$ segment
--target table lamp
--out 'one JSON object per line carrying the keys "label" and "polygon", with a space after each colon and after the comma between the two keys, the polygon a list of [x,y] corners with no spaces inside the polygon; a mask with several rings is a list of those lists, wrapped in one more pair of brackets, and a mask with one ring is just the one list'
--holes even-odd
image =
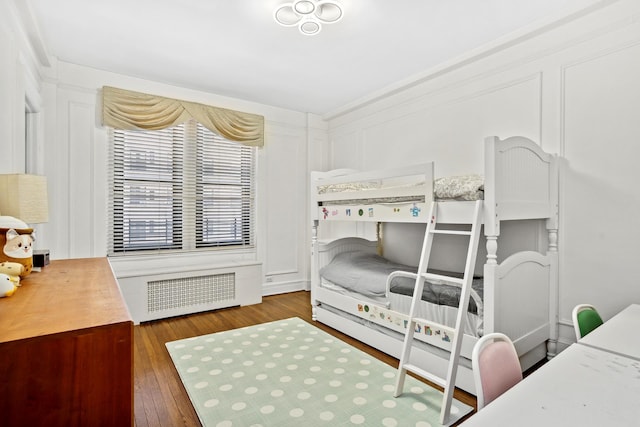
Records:
{"label": "table lamp", "polygon": [[38,175],[24,174],[0,174],[0,212],[2,215],[15,217],[29,224],[48,223],[48,208],[47,185],[46,177]]}

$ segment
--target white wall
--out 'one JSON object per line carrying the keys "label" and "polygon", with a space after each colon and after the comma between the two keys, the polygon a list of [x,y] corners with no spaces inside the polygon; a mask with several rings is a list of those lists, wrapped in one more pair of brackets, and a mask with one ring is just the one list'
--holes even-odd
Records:
{"label": "white wall", "polygon": [[52,193],[57,195],[53,204],[51,239],[47,242],[53,258],[73,258],[89,256],[104,256],[106,252],[107,224],[107,133],[100,123],[100,88],[105,85],[192,101],[258,114],[265,115],[265,146],[258,151],[257,251],[242,251],[185,257],[140,257],[134,265],[117,258],[111,259],[117,274],[131,274],[130,268],[152,274],[158,267],[173,263],[180,268],[193,263],[194,269],[204,264],[212,265],[243,261],[259,261],[263,263],[264,281],[263,294],[270,294],[306,288],[307,258],[298,248],[305,246],[307,236],[305,220],[307,163],[307,118],[304,114],[106,72],[57,61],[47,82],[46,111],[56,111],[56,118],[48,123],[46,133],[55,136],[46,148],[47,168]]}
{"label": "white wall", "polygon": [[362,100],[361,106],[329,116],[330,167],[366,169],[436,160],[436,176],[482,171],[482,149],[484,136],[523,135],[538,141],[545,150],[558,153],[563,159],[560,188],[561,205],[559,234],[560,268],[559,310],[561,343],[574,341],[570,315],[573,305],[584,302],[594,302],[607,319],[631,302],[640,300],[640,283],[635,275],[634,265],[640,258],[640,232],[638,214],[640,207],[640,170],[637,166],[640,150],[640,2],[630,1],[604,2],[601,8],[561,25],[553,25],[537,35],[507,42],[505,48],[485,52],[479,51],[448,64],[449,72],[427,71],[403,90],[397,89],[385,96]]}
{"label": "white wall", "polygon": [[23,28],[19,23],[21,17],[20,12],[11,2],[0,2],[0,173],[37,173],[42,172],[27,167],[26,156],[27,146],[25,138],[25,114],[27,107],[28,97],[34,114],[40,110],[41,100],[38,93],[40,89],[39,84],[40,79],[36,53],[27,41],[27,36]]}
{"label": "white wall", "polygon": [[[632,268],[640,256],[637,218],[640,198],[635,186],[640,177],[635,158],[640,154],[638,113],[640,109],[640,4],[633,0],[619,0],[580,18],[542,30],[533,38],[512,39],[489,55],[478,51],[436,70],[428,70],[404,90],[396,88],[388,95],[365,100],[356,107],[327,116],[328,125],[317,117],[63,63],[47,63],[46,49],[37,43],[37,32],[13,2],[0,2],[0,173],[32,171],[49,177],[51,221],[43,226],[39,245],[50,248],[52,258],[104,256],[106,244],[106,134],[99,124],[98,89],[105,84],[226,107],[264,115],[266,119],[266,145],[259,155],[258,253],[232,255],[233,260],[249,258],[263,263],[264,295],[305,287],[308,275],[307,171],[342,167],[371,168],[437,160],[437,176],[481,170],[482,140],[486,135],[524,135],[539,141],[543,148],[564,157],[561,174],[560,275],[560,299],[561,341],[571,342],[570,309],[579,302],[596,302],[606,319],[631,301],[640,301],[640,290]],[[24,113],[28,96],[35,100],[37,137],[30,148],[24,139]],[[178,259],[136,263],[136,268],[152,270],[159,264],[178,263]],[[185,262],[199,265],[210,261],[197,258]]]}
{"label": "white wall", "polygon": [[[106,85],[182,99],[263,115],[265,119],[265,146],[258,150],[257,227],[257,248],[253,250],[193,254],[188,257],[166,256],[142,256],[134,259],[110,258],[117,275],[128,286],[138,286],[152,276],[157,280],[159,270],[170,276],[176,272],[195,272],[235,264],[262,265],[260,277],[262,295],[306,289],[308,285],[308,253],[299,249],[307,247],[309,228],[307,223],[308,141],[326,141],[326,124],[318,118],[307,114],[107,72],[58,61],[46,54],[46,42],[39,44],[37,26],[19,2],[0,2],[0,143],[1,152],[0,173],[23,172],[30,164],[48,177],[50,221],[42,227],[37,247],[50,249],[52,259],[106,256],[107,230],[107,132],[101,125],[100,88]],[[26,98],[35,98],[38,112],[30,125],[38,135],[31,147],[24,139]]]}
{"label": "white wall", "polygon": [[[42,89],[41,82],[42,78],[40,65],[42,61],[46,62],[42,45],[29,42],[29,34],[21,23],[22,19],[31,22],[31,15],[23,2],[16,3],[1,1],[0,6],[0,173],[21,173],[44,174],[43,162],[35,158],[42,150],[44,140],[43,136]],[[37,237],[36,248],[42,248],[39,244],[45,233],[43,224],[34,225]],[[29,129],[28,136],[25,129]]]}

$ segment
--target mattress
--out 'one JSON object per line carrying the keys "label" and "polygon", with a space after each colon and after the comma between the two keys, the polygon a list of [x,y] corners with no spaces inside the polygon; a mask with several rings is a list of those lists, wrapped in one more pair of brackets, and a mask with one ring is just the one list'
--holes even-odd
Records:
{"label": "mattress", "polygon": [[[390,274],[396,271],[416,273],[418,268],[392,262],[376,254],[362,251],[348,251],[337,254],[329,264],[320,269],[321,278],[352,292],[360,294],[368,298],[377,299],[387,297],[387,279]],[[435,304],[455,308],[459,306],[461,291],[459,286],[439,281],[425,281],[422,300]],[[483,305],[483,280],[479,277],[474,277],[468,309],[469,313],[482,315]],[[407,277],[394,277],[389,284],[389,293],[412,296],[415,285],[415,280]],[[462,277],[461,273],[457,273],[429,270],[429,272],[445,276]]]}
{"label": "mattress", "polygon": [[[417,191],[426,182],[400,183],[393,181],[380,181],[372,180],[337,184],[321,185],[317,187],[318,194],[325,195],[340,193],[357,193],[357,198],[337,201],[326,201],[322,204],[366,204],[412,202],[424,202],[424,195],[404,196],[399,197],[393,196],[381,198],[367,198],[367,191],[385,189],[391,192],[395,189],[415,187]],[[433,184],[433,192],[435,200],[456,200],[467,201],[484,200],[484,181],[482,175],[471,174],[469,175],[451,176],[436,179]]]}

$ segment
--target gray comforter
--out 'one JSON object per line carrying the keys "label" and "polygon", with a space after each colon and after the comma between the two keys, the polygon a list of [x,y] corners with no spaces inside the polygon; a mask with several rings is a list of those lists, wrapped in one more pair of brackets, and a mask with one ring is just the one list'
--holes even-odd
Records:
{"label": "gray comforter", "polygon": [[[386,292],[386,283],[388,275],[395,271],[417,272],[418,268],[392,262],[375,254],[358,251],[339,253],[329,264],[320,270],[321,277],[346,289],[371,297],[384,297]],[[460,287],[448,284],[433,283],[426,280],[422,297],[423,300],[440,305],[458,307],[461,291]],[[395,277],[390,284],[390,292],[412,296],[415,284],[415,279],[403,277]],[[474,278],[472,285],[473,292],[469,304],[469,312],[476,314],[483,295],[483,278]],[[463,277],[461,273],[455,273],[430,270],[428,272],[449,276]]]}

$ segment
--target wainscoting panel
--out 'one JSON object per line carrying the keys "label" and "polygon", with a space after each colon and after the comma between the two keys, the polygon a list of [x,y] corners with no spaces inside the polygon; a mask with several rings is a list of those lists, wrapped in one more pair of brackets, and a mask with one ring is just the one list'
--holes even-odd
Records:
{"label": "wainscoting panel", "polygon": [[634,268],[640,258],[638,216],[640,209],[640,199],[637,187],[640,177],[637,160],[640,156],[640,86],[638,78],[640,71],[640,25],[636,25],[638,31],[635,42],[610,47],[563,68],[564,120],[564,155],[567,161],[562,171],[561,240],[560,298],[562,318],[569,324],[571,308],[580,303],[594,303],[605,320],[633,301],[640,301],[640,290]]}
{"label": "wainscoting panel", "polygon": [[70,245],[69,258],[78,258],[88,255],[95,256],[93,240],[94,235],[93,231],[95,227],[94,221],[95,215],[93,202],[93,184],[95,180],[93,165],[95,140],[94,135],[95,108],[93,102],[96,97],[92,97],[91,103],[79,102],[74,100],[68,101],[67,106],[69,115],[68,119],[70,124],[68,131],[69,149],[67,153],[70,165],[75,165],[68,170],[67,185],[69,197],[69,218],[68,228]]}
{"label": "wainscoting panel", "polygon": [[273,293],[269,288],[291,282],[298,282],[297,290],[304,288],[307,252],[299,250],[305,246],[308,220],[306,195],[307,183],[307,164],[301,160],[306,158],[306,147],[307,131],[303,128],[273,123],[269,127],[266,164],[262,165],[269,197],[260,199],[263,203],[264,245],[265,252],[260,255],[264,258],[266,279],[265,294]]}
{"label": "wainscoting panel", "polygon": [[441,93],[437,105],[430,99],[425,99],[421,109],[416,109],[416,105],[409,105],[402,109],[406,113],[401,115],[396,112],[393,120],[384,120],[384,113],[376,124],[369,124],[363,129],[362,150],[365,169],[392,167],[431,161],[435,161],[435,177],[483,171],[484,137],[492,135],[503,137],[511,136],[515,131],[539,142],[540,126],[540,98],[541,76],[539,72],[503,82],[497,85],[484,87],[474,84],[467,93],[461,93],[460,88],[451,88],[446,97]]}

